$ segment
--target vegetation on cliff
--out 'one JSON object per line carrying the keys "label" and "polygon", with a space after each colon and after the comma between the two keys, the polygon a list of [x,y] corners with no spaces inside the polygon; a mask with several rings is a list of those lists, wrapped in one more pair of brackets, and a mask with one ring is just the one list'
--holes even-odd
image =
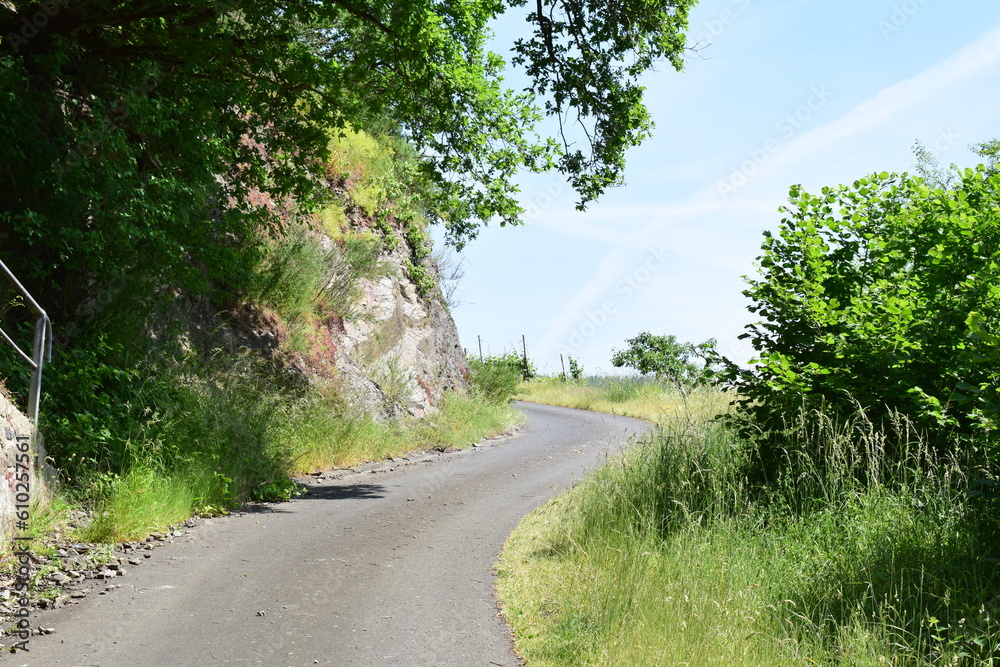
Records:
{"label": "vegetation on cliff", "polygon": [[[269,0],[121,3],[84,0],[72,3],[0,2],[0,225],[4,259],[50,312],[57,333],[54,359],[46,374],[44,416],[50,451],[70,488],[98,506],[132,488],[180,484],[189,508],[215,508],[248,498],[283,497],[292,489],[286,476],[306,444],[297,443],[317,415],[346,414],[331,334],[356,319],[357,284],[381,276],[387,254],[399,258],[420,299],[439,299],[425,226],[439,223],[456,246],[473,237],[480,223],[517,223],[515,171],[556,169],[572,182],[584,205],[621,180],[625,150],[648,136],[651,125],[638,80],[661,59],[680,69],[689,0],[627,0],[613,7],[589,0],[532,4],[456,0],[440,3],[277,3]],[[524,9],[526,34],[513,45],[513,61],[528,78],[525,92],[510,91],[502,82],[503,59],[487,50],[490,22],[506,11]],[[0,292],[4,328],[28,338],[26,311]],[[0,373],[16,397],[23,392],[24,370],[6,349],[0,351]],[[401,400],[399,368],[384,364],[376,394]],[[537,134],[546,116],[554,118],[554,138]]]}

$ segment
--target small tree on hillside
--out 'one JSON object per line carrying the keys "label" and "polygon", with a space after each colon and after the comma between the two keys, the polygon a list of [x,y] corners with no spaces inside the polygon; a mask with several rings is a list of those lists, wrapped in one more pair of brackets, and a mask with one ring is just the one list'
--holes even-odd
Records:
{"label": "small tree on hillside", "polygon": [[716,340],[711,339],[699,344],[680,342],[674,335],[654,335],[648,332],[644,332],[626,341],[628,348],[624,350],[615,350],[611,360],[614,367],[627,367],[635,369],[644,375],[653,375],[658,381],[672,384],[680,390],[685,391],[699,385],[711,382],[719,369],[719,357],[715,350]]}

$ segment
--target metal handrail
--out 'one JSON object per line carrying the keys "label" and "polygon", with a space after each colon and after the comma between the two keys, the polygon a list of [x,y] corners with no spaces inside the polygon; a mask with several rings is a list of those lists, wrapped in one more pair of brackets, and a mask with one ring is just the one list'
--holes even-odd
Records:
{"label": "metal handrail", "polygon": [[37,430],[43,363],[51,361],[52,345],[52,329],[51,322],[45,311],[30,294],[4,263],[0,260],[0,268],[39,317],[36,322],[32,355],[29,357],[6,332],[0,329],[0,337],[14,348],[32,369],[29,383],[28,416],[33,426]]}

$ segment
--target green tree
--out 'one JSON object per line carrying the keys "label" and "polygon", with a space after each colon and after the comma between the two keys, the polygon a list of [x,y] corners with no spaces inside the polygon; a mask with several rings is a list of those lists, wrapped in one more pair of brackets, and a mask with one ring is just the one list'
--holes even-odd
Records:
{"label": "green tree", "polygon": [[627,367],[635,369],[644,375],[653,375],[659,382],[668,382],[681,390],[686,390],[701,384],[711,381],[719,367],[715,350],[716,340],[712,339],[699,344],[680,342],[674,335],[654,335],[648,332],[644,332],[626,341],[627,349],[614,351],[611,361],[615,367]]}
{"label": "green tree", "polygon": [[[322,192],[322,164],[331,132],[388,118],[424,158],[413,178],[423,184],[427,214],[446,226],[452,242],[461,246],[485,222],[516,223],[521,212],[512,178],[517,169],[558,169],[577,187],[581,207],[621,179],[625,150],[648,136],[650,125],[638,78],[664,58],[680,69],[687,13],[694,0],[625,0],[610,6],[593,0],[509,1],[458,0],[383,3],[339,0],[324,3],[227,0],[119,2],[84,0],[70,3],[0,3],[0,228],[15,269],[50,303],[76,303],[87,290],[139,272],[161,286],[164,280],[242,282],[264,238],[279,229],[290,213],[307,214]],[[514,62],[527,73],[531,85],[521,93],[503,87],[503,59],[486,49],[490,22],[508,10],[524,10],[529,29],[514,45]],[[536,127],[545,114],[559,119],[559,139],[538,137]]]}
{"label": "green tree", "polygon": [[804,405],[852,415],[859,407],[876,423],[892,411],[900,412],[935,437],[996,432],[999,370],[993,362],[1000,325],[1000,176],[982,166],[957,173],[948,187],[934,187],[920,177],[882,173],[812,195],[797,186],[791,189],[790,202],[776,234],[766,232],[759,263],[760,277],[749,280],[750,310],[762,318],[745,332],[760,356],[749,370],[730,368],[745,413],[764,429],[780,428],[783,419]]}

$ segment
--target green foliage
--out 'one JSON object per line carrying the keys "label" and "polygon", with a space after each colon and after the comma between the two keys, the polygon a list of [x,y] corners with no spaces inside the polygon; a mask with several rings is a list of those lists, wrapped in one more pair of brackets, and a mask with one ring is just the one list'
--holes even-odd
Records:
{"label": "green foliage", "polygon": [[406,269],[409,277],[417,287],[418,294],[425,297],[431,294],[437,286],[438,280],[430,262],[431,244],[429,235],[415,219],[405,219],[403,226],[403,236],[411,255],[406,260]]}
{"label": "green foliage", "polygon": [[[529,90],[545,98],[546,113],[559,117],[563,145],[558,165],[582,196],[580,207],[620,180],[625,150],[648,137],[652,126],[647,109],[642,104],[641,75],[661,59],[667,59],[675,69],[682,70],[688,12],[695,0],[626,0],[610,5],[599,0],[573,0],[569,2],[540,3],[527,19],[534,24],[531,38],[516,40],[514,62],[523,66],[532,82]],[[590,155],[579,149],[572,149],[564,126],[573,123],[592,126],[581,133]]]}
{"label": "green foliage", "polygon": [[711,382],[715,375],[718,365],[714,338],[699,344],[681,343],[672,335],[654,335],[648,332],[643,332],[635,337],[627,340],[628,349],[614,351],[611,362],[616,367],[627,367],[635,369],[644,375],[653,375],[659,382],[668,382],[680,389],[689,389],[705,383]]}
{"label": "green foliage", "polygon": [[502,356],[489,356],[482,358],[470,357],[468,361],[470,373],[469,382],[474,394],[484,400],[496,403],[506,403],[510,401],[523,378],[524,368],[523,358],[514,353],[510,353]]}
{"label": "green foliage", "polygon": [[[512,175],[519,169],[559,169],[575,183],[584,203],[621,178],[625,149],[649,134],[637,78],[664,57],[679,69],[689,0],[661,0],[653,5],[630,0],[610,14],[591,5],[552,3],[543,16],[527,15],[536,38],[519,42],[518,62],[529,70],[535,91],[554,100],[541,111],[530,95],[503,88],[503,59],[486,50],[490,21],[520,4],[457,0],[435,4],[406,2],[378,8],[329,3],[224,2],[148,3],[141,8],[100,0],[84,0],[67,5],[7,4],[0,7],[0,160],[15,177],[0,182],[0,219],[15,272],[50,303],[76,304],[85,293],[138,271],[153,285],[179,281],[191,289],[213,285],[238,294],[275,230],[284,226],[292,200],[296,214],[309,214],[322,200],[321,174],[333,134],[392,120],[398,145],[425,157],[408,165],[412,176],[433,199],[423,207],[432,218],[445,224],[454,243],[464,243],[482,222],[516,223],[521,212]],[[582,122],[593,143],[585,153],[536,136],[535,129],[545,113],[565,120],[570,112]],[[47,13],[45,24],[24,33],[38,12]]]}
{"label": "green foliage", "polygon": [[570,370],[570,375],[572,379],[578,381],[582,379],[584,370],[583,366],[579,364],[572,356],[568,356],[568,362]]}
{"label": "green foliage", "polygon": [[747,474],[755,468],[755,444],[740,438],[709,412],[662,421],[663,429],[607,463],[571,491],[529,517],[513,533],[498,567],[498,589],[516,633],[518,648],[530,663],[568,665],[754,664],[759,665],[846,664],[993,665],[1000,656],[997,589],[1000,579],[997,527],[966,496],[966,470],[976,469],[977,459],[936,460],[928,443],[900,422],[905,449],[889,451],[886,435],[859,414],[847,422],[822,414],[792,414],[785,458],[777,460],[774,481],[762,488]]}
{"label": "green foliage", "polygon": [[256,302],[275,309],[288,324],[333,313],[347,320],[355,319],[361,278],[378,279],[387,270],[379,257],[380,244],[375,237],[354,233],[325,245],[316,233],[301,225],[293,228],[270,247],[258,271],[259,277],[250,294]]}
{"label": "green foliage", "polygon": [[413,281],[417,288],[417,293],[421,296],[427,296],[432,293],[437,285],[437,281],[435,276],[425,263],[417,263],[407,260],[406,267],[409,278]]}
{"label": "green foliage", "polygon": [[759,279],[750,279],[746,294],[762,321],[749,326],[745,335],[760,355],[752,370],[730,369],[745,413],[766,430],[779,428],[782,417],[804,405],[850,415],[860,406],[876,423],[897,410],[946,446],[948,436],[968,437],[996,430],[1000,380],[996,365],[985,361],[996,355],[995,337],[1000,329],[1000,179],[981,168],[963,171],[949,189],[929,187],[923,179],[883,173],[813,195],[794,186],[777,234],[765,233]]}

